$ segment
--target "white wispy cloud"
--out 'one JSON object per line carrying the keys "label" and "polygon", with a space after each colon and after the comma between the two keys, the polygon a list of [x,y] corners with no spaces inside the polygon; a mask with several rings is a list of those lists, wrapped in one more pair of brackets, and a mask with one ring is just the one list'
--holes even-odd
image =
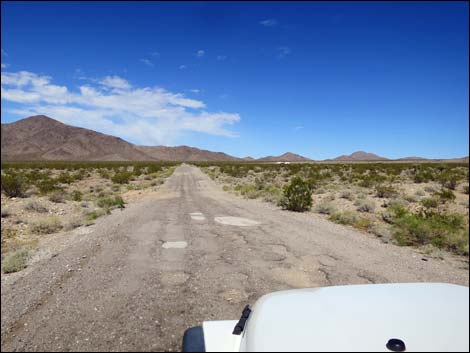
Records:
{"label": "white wispy cloud", "polygon": [[305,128],[302,126],[296,126],[292,129],[295,133],[296,132],[303,129]]}
{"label": "white wispy cloud", "polygon": [[183,70],[187,68],[187,66],[185,65],[180,65],[179,68],[181,70]]}
{"label": "white wispy cloud", "polygon": [[276,19],[272,18],[270,19],[266,19],[259,22],[262,25],[266,27],[273,27],[278,25],[278,21]]}
{"label": "white wispy cloud", "polygon": [[216,58],[217,60],[224,61],[227,57],[223,55],[218,55]]}
{"label": "white wispy cloud", "polygon": [[202,57],[205,56],[205,51],[201,49],[202,50],[198,50],[196,53],[197,58],[198,57]]}
{"label": "white wispy cloud", "polygon": [[8,67],[10,65],[6,63],[1,63],[1,68],[3,69]]}
{"label": "white wispy cloud", "polygon": [[2,48],[1,51],[1,56],[8,56],[8,55]]}
{"label": "white wispy cloud", "polygon": [[79,86],[78,90],[72,90],[65,86],[54,85],[51,77],[26,71],[1,73],[1,100],[16,103],[14,108],[6,108],[5,111],[23,117],[33,115],[44,114],[66,123],[96,130],[121,137],[131,141],[143,144],[170,144],[184,132],[196,132],[229,137],[237,136],[227,127],[238,122],[241,118],[237,113],[207,112],[205,102],[185,97],[183,94],[170,92],[160,87],[138,87],[118,76],[108,76],[102,79],[95,79]]}
{"label": "white wispy cloud", "polygon": [[189,91],[193,93],[197,93],[195,94],[200,93],[200,90],[198,89],[190,89]]}
{"label": "white wispy cloud", "polygon": [[158,58],[161,56],[160,53],[155,51],[156,52],[152,52],[151,55],[152,56]]}
{"label": "white wispy cloud", "polygon": [[108,76],[98,82],[103,86],[113,89],[121,89],[126,90],[131,88],[131,86],[128,81],[120,77],[116,76]]}
{"label": "white wispy cloud", "polygon": [[139,60],[141,61],[141,62],[150,67],[152,67],[155,65],[148,59],[144,58]]}
{"label": "white wispy cloud", "polygon": [[281,46],[277,48],[278,50],[278,56],[279,58],[283,58],[290,54],[291,54],[291,49],[289,47],[285,46]]}

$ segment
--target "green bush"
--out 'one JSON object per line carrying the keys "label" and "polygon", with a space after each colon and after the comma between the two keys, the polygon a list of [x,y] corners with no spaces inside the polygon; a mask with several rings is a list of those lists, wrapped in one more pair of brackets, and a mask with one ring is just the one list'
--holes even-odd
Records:
{"label": "green bush", "polygon": [[468,229],[465,225],[464,216],[457,214],[441,213],[431,210],[425,211],[418,213],[413,213],[405,209],[396,209],[393,220],[393,234],[394,238],[399,245],[426,245],[430,244],[436,247],[452,251],[462,255],[468,255]]}
{"label": "green bush", "polygon": [[58,185],[57,180],[53,179],[47,177],[47,178],[41,180],[37,182],[36,186],[37,186],[39,190],[42,194],[46,194],[54,191],[61,190],[61,189]]}
{"label": "green bush", "polygon": [[74,182],[75,178],[74,176],[67,172],[64,172],[57,176],[56,180],[58,183],[65,184],[70,184]]}
{"label": "green bush", "polygon": [[29,257],[29,252],[25,249],[21,249],[7,255],[3,260],[1,264],[2,271],[5,273],[11,273],[20,271],[26,267],[27,261]]}
{"label": "green bush", "polygon": [[470,191],[469,189],[469,185],[465,185],[463,188],[463,192],[468,195],[469,195]]}
{"label": "green bush", "polygon": [[12,197],[23,197],[26,190],[25,178],[19,175],[13,174],[1,174],[1,189],[7,196]]}
{"label": "green bush", "polygon": [[77,201],[78,202],[82,201],[82,196],[83,196],[82,192],[78,190],[74,190],[71,194],[71,198],[73,201]]}
{"label": "green bush", "polygon": [[422,206],[429,209],[430,208],[437,208],[439,203],[439,201],[437,198],[433,197],[431,198],[426,198],[422,200],[421,201]]}
{"label": "green bush", "polygon": [[115,197],[109,196],[99,198],[96,202],[98,207],[104,208],[106,210],[110,210],[117,207],[118,208],[124,208],[124,201],[121,196],[113,196]]}
{"label": "green bush", "polygon": [[435,196],[439,197],[439,198],[443,204],[444,203],[447,201],[451,201],[455,200],[456,197],[453,191],[449,189],[444,188],[440,191],[435,193]]}
{"label": "green bush", "polygon": [[283,192],[283,196],[279,203],[282,208],[298,212],[302,212],[310,209],[312,205],[311,189],[310,185],[299,177],[294,177],[290,183],[284,188]]}
{"label": "green bush", "polygon": [[377,185],[375,189],[376,189],[376,196],[380,198],[390,198],[398,194],[397,190],[392,186],[390,185]]}
{"label": "green bush", "polygon": [[133,175],[133,173],[125,171],[121,172],[119,172],[114,175],[111,179],[113,183],[122,184],[128,184],[131,179],[131,178]]}
{"label": "green bush", "polygon": [[95,220],[100,217],[106,214],[106,211],[102,209],[96,209],[98,210],[89,211],[91,212],[86,212],[85,215],[87,221],[91,221]]}

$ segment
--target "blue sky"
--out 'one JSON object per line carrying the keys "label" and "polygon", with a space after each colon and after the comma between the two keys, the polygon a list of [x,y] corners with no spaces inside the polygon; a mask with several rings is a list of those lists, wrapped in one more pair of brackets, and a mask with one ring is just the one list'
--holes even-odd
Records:
{"label": "blue sky", "polygon": [[38,112],[68,123],[119,136],[134,143],[147,144],[187,145],[224,152],[240,157],[274,155],[290,151],[318,160],[362,150],[393,158],[412,156],[443,158],[468,155],[469,101],[469,69],[468,2],[271,2],[206,2],[135,2],[68,2],[1,2],[2,83],[1,120],[5,124]]}

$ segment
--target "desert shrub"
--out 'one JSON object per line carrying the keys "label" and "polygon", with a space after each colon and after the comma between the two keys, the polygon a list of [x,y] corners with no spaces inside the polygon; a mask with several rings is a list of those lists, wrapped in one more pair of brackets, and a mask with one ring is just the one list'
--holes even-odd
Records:
{"label": "desert shrub", "polygon": [[463,188],[463,192],[468,195],[469,195],[469,191],[470,193],[469,189],[469,185],[465,185]]}
{"label": "desert shrub", "polygon": [[98,174],[99,172],[100,177],[106,179],[110,179],[110,177],[111,177],[109,172],[107,171],[109,170],[103,169],[99,169]]}
{"label": "desert shrub", "polygon": [[115,174],[111,179],[113,183],[122,184],[128,184],[131,179],[133,175],[133,173],[125,171],[123,171]]}
{"label": "desert shrub", "polygon": [[423,170],[418,170],[414,176],[414,182],[417,183],[423,183],[435,180],[435,176],[433,172],[431,170],[427,169]]}
{"label": "desert shrub", "polygon": [[156,173],[161,171],[162,169],[163,168],[159,165],[155,164],[152,164],[147,167],[147,173]]}
{"label": "desert shrub", "polygon": [[366,212],[370,213],[374,211],[375,209],[375,202],[371,200],[365,199],[360,199],[356,201],[355,205],[357,206],[357,210],[361,212]]}
{"label": "desert shrub", "polygon": [[271,186],[266,186],[263,190],[262,194],[263,200],[268,202],[279,203],[282,197],[282,190],[276,186],[270,185]]}
{"label": "desert shrub", "polygon": [[346,199],[350,201],[353,201],[354,199],[354,193],[349,190],[344,190],[340,192],[340,198]]}
{"label": "desert shrub", "polygon": [[406,210],[402,210],[396,213],[393,221],[394,231],[394,238],[399,245],[425,245],[430,244],[436,247],[446,249],[462,255],[468,255],[468,230],[465,226],[464,217],[458,214],[440,213],[433,211],[426,211],[415,214]]}
{"label": "desert shrub", "polygon": [[65,184],[69,184],[73,183],[75,179],[74,176],[67,172],[63,172],[63,173],[56,177],[56,181],[59,183]]}
{"label": "desert shrub", "polygon": [[436,197],[432,197],[430,198],[426,198],[422,200],[421,201],[422,206],[429,209],[430,208],[437,208],[439,203],[439,201]]}
{"label": "desert shrub", "polygon": [[421,197],[426,195],[424,191],[420,189],[418,189],[415,193],[415,195]]}
{"label": "desert shrub", "polygon": [[390,198],[398,194],[397,190],[392,186],[390,185],[377,185],[375,189],[376,189],[376,196],[380,198]]}
{"label": "desert shrub", "polygon": [[329,215],[333,214],[336,210],[336,207],[330,203],[326,202],[322,202],[315,207],[315,210],[317,213]]}
{"label": "desert shrub", "polygon": [[96,202],[97,206],[106,210],[110,210],[114,208],[124,208],[124,201],[121,196],[113,196],[115,197],[109,196],[99,198]]}
{"label": "desert shrub", "polygon": [[444,172],[438,177],[439,181],[443,187],[453,190],[455,190],[458,180],[458,176],[455,174],[451,172],[447,171],[448,172]]}
{"label": "desert shrub", "polygon": [[60,221],[57,217],[50,217],[50,218],[39,220],[31,223],[30,228],[31,232],[37,234],[48,234],[57,232],[62,229],[62,225]]}
{"label": "desert shrub", "polygon": [[436,192],[436,187],[432,185],[428,185],[424,187],[424,190],[427,192],[432,193]]}
{"label": "desert shrub", "polygon": [[290,183],[284,188],[283,192],[283,196],[279,203],[282,208],[298,212],[302,212],[310,209],[312,205],[311,188],[308,183],[303,180],[299,177],[294,177]]}
{"label": "desert shrub", "polygon": [[29,256],[29,251],[25,249],[21,249],[8,254],[3,260],[2,259],[1,268],[4,273],[11,273],[20,271],[27,267],[27,263]]}
{"label": "desert shrub", "polygon": [[453,191],[449,189],[445,188],[444,188],[440,191],[435,193],[435,197],[436,196],[440,199],[442,203],[444,203],[448,201],[452,201],[455,200],[456,197]]}
{"label": "desert shrub", "polygon": [[359,218],[359,217],[356,212],[346,211],[344,212],[337,212],[330,215],[329,220],[336,223],[346,225],[352,225],[356,223]]}
{"label": "desert shrub", "polygon": [[1,174],[1,189],[7,196],[12,197],[23,197],[26,190],[26,181],[24,177],[19,175],[13,174]]}
{"label": "desert shrub", "polygon": [[9,208],[5,207],[1,207],[1,218],[6,218],[11,216],[12,214],[11,210]]}
{"label": "desert shrub", "polygon": [[37,201],[33,200],[29,201],[24,207],[26,210],[33,211],[40,213],[44,213],[48,212],[48,209],[41,203]]}
{"label": "desert shrub", "polygon": [[372,233],[379,237],[379,238],[390,239],[392,235],[391,229],[389,225],[382,224],[378,223],[374,224],[370,227],[371,234]]}
{"label": "desert shrub", "polygon": [[49,200],[52,202],[57,203],[64,203],[65,201],[65,194],[64,192],[59,190],[54,192],[49,196]]}
{"label": "desert shrub", "polygon": [[82,196],[83,196],[82,192],[78,190],[73,190],[71,194],[71,198],[73,201],[77,201],[78,202],[82,201]]}
{"label": "desert shrub", "polygon": [[417,196],[415,195],[406,195],[405,194],[404,199],[407,201],[411,203],[415,203],[419,201]]}
{"label": "desert shrub", "polygon": [[65,223],[64,228],[67,231],[72,230],[79,227],[83,224],[83,221],[78,217],[73,217]]}
{"label": "desert shrub", "polygon": [[87,221],[91,221],[95,220],[100,217],[106,214],[107,213],[105,210],[101,209],[96,209],[85,213],[85,216]]}
{"label": "desert shrub", "polygon": [[56,179],[52,179],[48,177],[46,178],[41,180],[37,182],[36,186],[37,186],[39,190],[42,194],[46,194],[55,191],[62,189],[58,186]]}
{"label": "desert shrub", "polygon": [[372,222],[369,218],[365,217],[358,217],[358,218],[354,224],[353,225],[354,227],[360,229],[368,231],[371,226],[372,226]]}
{"label": "desert shrub", "polygon": [[240,188],[240,194],[249,199],[254,199],[259,197],[260,193],[256,186],[251,184],[249,185],[242,185]]}

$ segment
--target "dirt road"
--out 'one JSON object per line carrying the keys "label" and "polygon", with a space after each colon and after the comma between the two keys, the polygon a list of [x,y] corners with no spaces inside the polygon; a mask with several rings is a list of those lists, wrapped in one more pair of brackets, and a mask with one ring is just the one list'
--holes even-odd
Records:
{"label": "dirt road", "polygon": [[469,285],[468,270],[463,262],[450,258],[445,261],[431,258],[423,260],[423,255],[413,249],[396,247],[354,230],[325,221],[311,214],[299,214],[280,210],[274,206],[256,201],[239,199],[224,192],[197,168],[184,165],[178,168],[157,193],[99,220],[96,225],[62,235],[68,239],[66,245],[20,273],[2,278],[1,309],[1,351],[62,350],[84,351],[139,350],[180,350],[183,331],[188,327],[201,324],[202,320],[237,319],[244,305],[253,302],[263,294],[281,289],[363,283],[433,281]]}

